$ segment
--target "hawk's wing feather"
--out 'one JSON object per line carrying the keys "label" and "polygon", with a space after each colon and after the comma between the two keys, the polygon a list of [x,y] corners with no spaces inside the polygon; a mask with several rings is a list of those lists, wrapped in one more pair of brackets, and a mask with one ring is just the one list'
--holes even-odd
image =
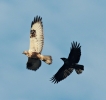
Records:
{"label": "hawk's wing feather", "polygon": [[31,24],[30,37],[30,46],[29,51],[40,53],[41,53],[41,52],[43,48],[44,40],[43,29],[42,18],[39,16],[40,17],[36,16],[36,19],[35,17]]}
{"label": "hawk's wing feather", "polygon": [[36,58],[28,58],[27,67],[28,69],[36,71],[41,65],[41,60],[40,60]]}
{"label": "hawk's wing feather", "polygon": [[72,68],[64,64],[58,71],[51,79],[52,82],[57,83],[64,79],[68,76],[73,72],[74,68]]}
{"label": "hawk's wing feather", "polygon": [[80,42],[78,45],[77,42],[72,42],[74,43],[70,43],[72,44],[72,48],[70,49],[70,53],[68,57],[68,60],[72,63],[78,63],[80,59],[81,53],[81,49]]}

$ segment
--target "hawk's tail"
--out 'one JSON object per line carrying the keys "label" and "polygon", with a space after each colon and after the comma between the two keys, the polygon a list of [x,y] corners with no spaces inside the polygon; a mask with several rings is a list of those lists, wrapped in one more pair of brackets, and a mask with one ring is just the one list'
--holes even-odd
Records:
{"label": "hawk's tail", "polygon": [[48,55],[42,55],[42,59],[41,60],[48,64],[51,64],[52,62],[52,57]]}
{"label": "hawk's tail", "polygon": [[84,66],[82,65],[76,65],[75,68],[75,70],[77,74],[81,74],[84,69]]}

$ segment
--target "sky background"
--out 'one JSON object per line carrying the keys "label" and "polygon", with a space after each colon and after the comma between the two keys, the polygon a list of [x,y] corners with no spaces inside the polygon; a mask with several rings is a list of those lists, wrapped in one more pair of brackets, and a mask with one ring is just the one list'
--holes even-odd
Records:
{"label": "sky background", "polygon": [[[106,0],[62,0],[30,0],[0,0],[0,58],[0,100],[105,100],[106,98]],[[43,62],[41,67],[36,72],[28,70],[26,68],[27,57],[21,53],[24,51],[29,49],[29,35],[31,23],[33,18],[39,14],[42,18],[44,29],[44,46],[42,54],[49,55],[53,56],[53,61],[52,65],[48,65]],[[81,58],[79,64],[84,65],[84,69],[83,74],[77,75],[75,71],[68,77],[64,80],[56,84],[51,83],[50,79],[58,70],[63,64],[63,61],[59,58],[64,57],[68,57],[72,41],[76,41],[81,44],[81,49],[82,53]]]}

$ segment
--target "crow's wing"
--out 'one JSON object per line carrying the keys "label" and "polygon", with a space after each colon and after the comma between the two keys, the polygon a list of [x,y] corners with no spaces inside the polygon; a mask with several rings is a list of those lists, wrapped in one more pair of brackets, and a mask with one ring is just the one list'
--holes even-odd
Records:
{"label": "crow's wing", "polygon": [[69,57],[68,55],[68,60],[72,63],[78,63],[80,59],[81,53],[81,48],[80,43],[78,44],[79,43],[72,41],[74,42],[70,44],[72,44],[72,48],[70,50]]}
{"label": "crow's wing", "polygon": [[36,58],[28,58],[28,60],[27,64],[26,64],[28,69],[36,71],[41,65],[41,60],[40,60]]}
{"label": "crow's wing", "polygon": [[52,82],[57,83],[64,79],[68,76],[73,72],[74,68],[71,68],[65,64],[58,70],[58,71],[51,79]]}
{"label": "crow's wing", "polygon": [[31,24],[30,37],[30,46],[29,51],[34,52],[41,53],[41,52],[43,48],[44,40],[43,29],[42,18],[39,16],[40,17],[36,16],[36,19],[35,17]]}

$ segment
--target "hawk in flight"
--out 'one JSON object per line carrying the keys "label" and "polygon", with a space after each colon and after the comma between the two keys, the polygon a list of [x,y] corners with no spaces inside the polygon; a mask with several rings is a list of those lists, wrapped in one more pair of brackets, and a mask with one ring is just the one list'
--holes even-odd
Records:
{"label": "hawk in flight", "polygon": [[72,44],[71,42],[72,48],[71,47],[70,52],[68,58],[60,58],[63,60],[64,64],[63,65],[58,71],[51,79],[52,82],[57,83],[61,81],[71,74],[73,72],[74,68],[77,74],[81,74],[84,69],[84,66],[83,65],[79,65],[78,63],[80,59],[81,53],[81,48],[80,43],[78,44],[77,42],[73,42]]}
{"label": "hawk in flight", "polygon": [[41,60],[48,64],[51,64],[52,62],[52,57],[48,55],[41,55],[42,50],[43,48],[44,40],[43,27],[42,18],[40,16],[36,16],[36,19],[35,17],[31,24],[30,35],[30,46],[28,51],[24,51],[23,54],[25,54],[28,58],[27,64],[26,65],[28,69],[33,70],[37,70],[41,65]]}

